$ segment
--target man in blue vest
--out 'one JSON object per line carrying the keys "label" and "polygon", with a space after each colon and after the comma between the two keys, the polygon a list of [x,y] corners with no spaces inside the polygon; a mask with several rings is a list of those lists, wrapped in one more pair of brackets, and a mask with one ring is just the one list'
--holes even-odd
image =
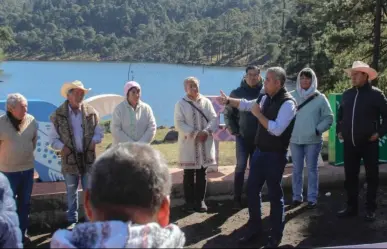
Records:
{"label": "man in blue vest", "polygon": [[294,123],[296,111],[296,102],[288,92],[285,87],[286,73],[284,69],[280,67],[272,67],[267,70],[264,88],[266,94],[259,102],[242,99],[235,99],[227,97],[222,91],[218,101],[223,104],[227,104],[237,108],[242,111],[251,111],[257,118],[259,122],[255,138],[255,144],[256,148],[251,160],[250,169],[248,180],[248,201],[249,217],[247,233],[241,238],[240,243],[246,243],[251,242],[261,235],[262,230],[261,205],[262,207],[261,192],[262,188],[265,182],[267,184],[271,209],[270,213],[271,227],[271,233],[266,247],[271,248],[278,247],[282,238],[285,223],[283,190],[281,183],[284,170],[287,162],[286,155]]}

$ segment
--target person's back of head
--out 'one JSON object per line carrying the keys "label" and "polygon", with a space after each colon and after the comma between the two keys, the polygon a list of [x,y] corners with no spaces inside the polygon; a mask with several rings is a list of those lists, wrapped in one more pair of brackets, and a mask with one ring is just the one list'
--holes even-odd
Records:
{"label": "person's back of head", "polygon": [[[112,147],[103,153],[92,166],[88,183],[88,187],[85,192],[85,212],[91,222],[76,226],[72,233],[74,240],[64,241],[57,238],[53,237],[52,247],[64,247],[70,242],[72,246],[93,248],[98,247],[124,247],[128,248],[135,247],[155,248],[176,247],[180,248],[184,246],[185,240],[184,235],[177,226],[169,224],[171,181],[167,163],[161,155],[149,145],[136,143],[122,143]],[[91,230],[98,232],[97,238],[103,236],[110,239],[101,239],[101,245],[96,238],[88,242],[89,235]],[[106,235],[108,230],[111,235]],[[90,226],[95,227],[90,230]]]}
{"label": "person's back of head", "polygon": [[156,222],[163,226],[169,225],[169,197],[171,189],[171,180],[167,164],[163,157],[155,150],[146,144],[124,143],[116,146],[108,150],[99,157],[92,167],[88,188],[85,194],[85,207],[87,215],[91,221],[101,221],[112,220],[131,221],[137,224],[143,224],[151,222]]}
{"label": "person's back of head", "polygon": [[16,212],[16,206],[15,201],[13,197],[13,193],[11,189],[10,184],[7,178],[4,174],[0,173],[0,248],[23,248],[21,231],[19,227],[19,221],[18,216]]}

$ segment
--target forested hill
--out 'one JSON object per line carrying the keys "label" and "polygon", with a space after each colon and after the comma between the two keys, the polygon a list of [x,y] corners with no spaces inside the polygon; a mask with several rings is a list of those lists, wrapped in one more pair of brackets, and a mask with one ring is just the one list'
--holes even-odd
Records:
{"label": "forested hill", "polygon": [[369,64],[379,72],[379,87],[387,93],[387,1],[383,0],[0,0],[0,58],[2,49],[6,51],[8,59],[31,59],[116,60],[227,65],[239,65],[244,66],[251,63],[268,66],[277,65],[284,67],[289,75],[295,75],[304,67],[308,66],[315,70],[319,80],[319,90],[339,92],[348,87],[349,79],[342,70],[351,66],[354,60],[362,60]]}
{"label": "forested hill", "polygon": [[7,48],[8,59],[91,59],[145,61],[231,65],[245,65],[250,62],[262,64],[271,60],[275,61],[280,51],[278,45],[281,39],[281,33],[292,7],[292,1],[288,0],[163,0],[1,0],[0,5],[0,24],[13,29],[15,44]]}

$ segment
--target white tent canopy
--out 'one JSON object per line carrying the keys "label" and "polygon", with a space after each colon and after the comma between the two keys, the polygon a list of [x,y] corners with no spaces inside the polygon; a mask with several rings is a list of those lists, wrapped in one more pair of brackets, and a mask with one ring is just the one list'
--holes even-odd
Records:
{"label": "white tent canopy", "polygon": [[114,94],[100,94],[102,95],[98,95],[85,99],[84,102],[87,103],[93,107],[98,113],[101,119],[102,118],[112,114],[116,106],[120,103],[125,99],[123,96]]}

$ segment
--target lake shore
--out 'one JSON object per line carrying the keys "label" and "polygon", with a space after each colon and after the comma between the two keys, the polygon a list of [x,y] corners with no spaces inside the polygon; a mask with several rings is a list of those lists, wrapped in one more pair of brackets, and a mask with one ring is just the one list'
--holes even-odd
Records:
{"label": "lake shore", "polygon": [[128,60],[119,58],[107,57],[101,58],[98,54],[76,53],[71,53],[64,55],[59,56],[51,55],[31,55],[18,53],[16,54],[11,53],[6,55],[5,61],[43,61],[54,62],[58,61],[77,62],[117,62],[140,63],[152,63],[171,64],[175,64],[195,66],[218,67],[239,67],[243,68],[248,65],[240,60],[232,63],[222,61],[218,62],[212,62],[205,60],[192,62],[182,61],[171,62],[165,61],[140,60],[132,59]]}

